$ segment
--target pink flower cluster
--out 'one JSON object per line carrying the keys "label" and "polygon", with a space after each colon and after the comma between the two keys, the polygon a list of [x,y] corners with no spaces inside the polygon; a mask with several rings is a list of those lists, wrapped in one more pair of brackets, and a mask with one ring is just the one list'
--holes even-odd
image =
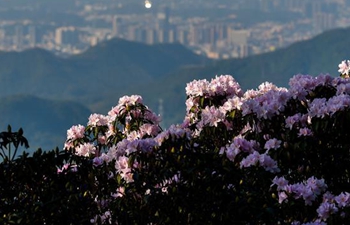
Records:
{"label": "pink flower cluster", "polygon": [[241,97],[242,95],[242,91],[240,86],[231,75],[222,75],[213,79],[209,82],[206,80],[195,80],[187,84],[186,88],[186,92],[187,96],[192,96],[190,97],[199,96],[226,96],[229,98],[234,96],[238,96]]}
{"label": "pink flower cluster", "polygon": [[[189,121],[190,125],[198,122],[198,126],[199,134],[202,127],[208,124],[212,125],[217,126],[218,122],[224,122],[225,113],[229,110],[236,108],[240,108],[241,104],[240,98],[244,95],[243,94],[240,86],[231,75],[221,75],[210,81],[205,80],[195,80],[187,84],[186,89],[187,98],[186,102],[187,114],[185,120]],[[221,108],[213,105],[207,106],[201,106],[201,102],[210,101],[222,97],[220,104]],[[202,114],[204,111],[204,118],[202,118]]]}
{"label": "pink flower cluster", "polygon": [[143,100],[141,96],[137,95],[133,95],[129,96],[124,96],[119,99],[118,105],[112,108],[108,113],[108,114],[111,118],[111,120],[114,120],[116,116],[120,115],[126,112],[129,108],[137,105],[138,104],[142,104]]}
{"label": "pink flower cluster", "polygon": [[94,155],[96,151],[96,146],[94,144],[90,143],[84,143],[82,144],[81,144],[75,148],[76,152],[76,156],[77,155],[88,157],[91,155]]}
{"label": "pink flower cluster", "polygon": [[120,156],[117,160],[115,164],[115,167],[117,171],[124,180],[128,183],[133,182],[133,176],[131,168],[129,164],[129,158],[125,156]]}
{"label": "pink flower cluster", "polygon": [[338,73],[339,71],[341,75],[345,75],[345,78],[349,78],[350,72],[350,60],[344,60],[338,65],[339,67]]}
{"label": "pink flower cluster", "polygon": [[68,129],[67,132],[67,141],[65,143],[64,148],[66,149],[68,149],[75,146],[72,144],[77,140],[84,138],[85,132],[85,127],[81,125],[75,125]]}
{"label": "pink flower cluster", "polygon": [[224,122],[226,117],[226,115],[219,109],[214,106],[206,106],[201,112],[201,119],[197,124],[197,129],[200,130],[206,125],[213,126],[217,127],[219,122]]}
{"label": "pink flower cluster", "polygon": [[125,96],[120,99],[118,105],[112,108],[107,115],[95,114],[90,115],[86,128],[82,125],[72,126],[67,132],[67,139],[65,143],[65,149],[74,149],[76,155],[93,158],[93,165],[97,167],[102,165],[105,162],[109,163],[115,160],[115,166],[117,174],[128,183],[133,181],[132,167],[137,166],[137,162],[129,166],[129,155],[138,151],[153,151],[158,142],[154,138],[162,131],[159,126],[160,118],[147,108],[147,106],[143,105],[141,96],[135,95],[131,96]]}
{"label": "pink flower cluster", "polygon": [[280,171],[280,170],[278,167],[277,162],[270,157],[267,153],[260,154],[258,151],[254,151],[254,152],[246,157],[241,161],[240,166],[241,168],[255,166],[259,164],[261,166],[267,171],[272,173],[276,173]]}
{"label": "pink flower cluster", "polygon": [[103,115],[94,113],[95,114],[91,114],[88,120],[88,124],[86,125],[94,127],[99,126],[107,126],[109,121],[109,120],[108,116]]}

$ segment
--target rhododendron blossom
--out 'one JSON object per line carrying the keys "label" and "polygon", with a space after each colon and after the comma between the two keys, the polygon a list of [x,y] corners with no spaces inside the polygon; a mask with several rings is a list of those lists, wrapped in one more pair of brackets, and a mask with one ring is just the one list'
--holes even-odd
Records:
{"label": "rhododendron blossom", "polygon": [[88,125],[89,126],[94,126],[92,127],[99,126],[104,126],[108,125],[108,117],[103,115],[94,113],[95,114],[91,114],[89,118]]}
{"label": "rhododendron blossom", "polygon": [[73,141],[77,139],[83,138],[85,133],[85,127],[81,125],[75,125],[73,126],[69,129],[67,131],[67,140]]}
{"label": "rhododendron blossom", "polygon": [[[324,182],[324,179],[316,179],[315,177],[311,177],[307,180],[306,181],[294,184],[289,184],[288,180],[287,180],[283,177],[277,178],[279,177],[275,177],[273,180],[273,185],[277,185],[277,189],[279,193],[279,196],[283,196],[283,200],[281,200],[281,202],[285,201],[288,197],[288,196],[292,196],[294,199],[298,199],[302,198],[304,201],[306,206],[307,205],[312,205],[318,196],[326,190],[327,186]],[[287,194],[282,194],[282,192],[284,192]]]}
{"label": "rhododendron blossom", "polygon": [[241,98],[236,96],[232,96],[234,97],[228,99],[223,105],[223,106],[220,107],[220,111],[225,114],[228,112],[229,112],[236,109],[240,110],[243,103],[242,102]]}
{"label": "rhododendron blossom", "polygon": [[[277,224],[291,223],[296,225],[310,220],[309,224],[324,224],[332,215],[347,218],[347,213],[350,206],[350,194],[344,190],[335,190],[336,195],[332,194],[335,183],[348,182],[348,172],[345,168],[343,177],[334,174],[337,178],[326,176],[330,166],[339,161],[346,162],[348,156],[340,154],[348,152],[347,131],[342,127],[334,134],[339,124],[349,125],[350,89],[350,80],[343,77],[337,78],[322,74],[316,77],[298,74],[290,79],[288,88],[281,88],[269,82],[264,82],[256,89],[243,92],[240,86],[232,76],[227,75],[217,76],[210,80],[194,80],[186,85],[186,114],[182,124],[172,126],[163,130],[159,124],[162,119],[142,103],[142,97],[137,95],[121,97],[117,105],[109,111],[108,115],[92,114],[89,118],[87,129],[81,125],[71,127],[67,132],[66,150],[73,149],[76,155],[89,158],[94,170],[111,169],[108,179],[115,181],[119,186],[109,191],[108,196],[100,197],[106,203],[100,209],[94,222],[99,218],[105,222],[119,213],[109,209],[108,202],[123,206],[133,199],[135,204],[142,203],[142,207],[147,208],[148,201],[168,200],[180,194],[193,200],[197,193],[190,188],[197,188],[193,185],[201,184],[208,193],[225,190],[221,193],[233,205],[254,201],[257,196],[264,195],[264,199],[255,201],[261,209],[262,219],[270,209],[267,218],[275,216],[278,220]],[[349,76],[349,61],[343,61],[339,66],[339,72]],[[295,206],[305,207],[310,216],[301,209],[294,214],[287,209],[295,210]],[[209,211],[221,207],[222,202],[214,202]],[[162,216],[158,211],[145,217]],[[190,210],[185,207],[180,207],[174,211]],[[270,224],[257,219],[257,224]],[[203,179],[216,179],[213,183]],[[190,193],[182,192],[188,189],[194,191]],[[215,188],[216,182],[221,186]],[[193,215],[187,211],[189,217]],[[60,173],[66,169],[61,168]]]}
{"label": "rhododendron blossom", "polygon": [[96,148],[93,144],[89,143],[85,143],[81,144],[77,147],[75,148],[77,156],[78,155],[83,156],[88,157],[86,156],[94,155],[96,150]]}
{"label": "rhododendron blossom", "polygon": [[303,128],[299,129],[298,137],[299,136],[312,136],[313,134],[311,129],[307,128]]}
{"label": "rhododendron blossom", "polygon": [[168,140],[175,141],[178,139],[183,138],[189,140],[191,136],[190,130],[186,128],[183,128],[179,126],[171,125],[168,129],[158,134],[154,139],[160,147],[164,141]]}
{"label": "rhododendron blossom", "polygon": [[289,182],[283,177],[278,177],[276,176],[273,180],[272,182],[274,183],[270,186],[277,185],[277,191],[283,190],[286,185],[288,185]]}
{"label": "rhododendron blossom", "polygon": [[346,78],[349,78],[350,72],[350,60],[344,60],[338,65],[339,67],[338,73],[339,71],[342,75],[346,75]]}
{"label": "rhododendron blossom", "polygon": [[323,202],[317,210],[318,216],[322,219],[324,220],[328,218],[330,215],[335,213],[338,212],[338,208],[336,207],[335,203],[325,202]]}
{"label": "rhododendron blossom", "polygon": [[209,88],[209,82],[206,80],[195,80],[193,81],[188,83],[186,87],[186,95],[191,96],[202,96],[208,93],[209,93],[208,86]]}
{"label": "rhododendron blossom", "polygon": [[248,141],[241,136],[239,135],[234,138],[232,143],[231,144],[221,148],[220,153],[221,154],[226,153],[227,158],[231,160],[232,161],[234,161],[236,156],[241,152],[253,153],[254,151],[254,145],[255,143]]}
{"label": "rhododendron blossom", "polygon": [[272,149],[276,149],[279,148],[282,142],[279,140],[275,138],[267,140],[265,144],[264,149],[268,150]]}
{"label": "rhododendron blossom", "polygon": [[213,126],[217,127],[219,122],[223,122],[225,119],[225,115],[217,108],[213,106],[210,107],[206,107],[206,108],[202,110],[202,115],[201,113],[202,118],[200,122],[199,122],[197,126],[199,129],[206,125]]}

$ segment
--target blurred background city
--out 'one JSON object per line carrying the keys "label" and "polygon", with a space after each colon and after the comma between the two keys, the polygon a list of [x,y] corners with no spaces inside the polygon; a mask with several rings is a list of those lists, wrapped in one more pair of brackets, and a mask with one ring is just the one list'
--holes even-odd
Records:
{"label": "blurred background city", "polygon": [[163,43],[180,43],[197,53],[214,59],[237,58],[272,51],[298,41],[309,39],[324,31],[338,27],[347,27],[350,23],[349,13],[350,7],[350,1],[344,0],[182,0],[61,0],[57,1],[39,0],[0,0],[0,50],[7,51],[20,51],[35,47],[46,49],[62,56],[81,53],[101,42],[114,38],[119,38],[148,44]]}

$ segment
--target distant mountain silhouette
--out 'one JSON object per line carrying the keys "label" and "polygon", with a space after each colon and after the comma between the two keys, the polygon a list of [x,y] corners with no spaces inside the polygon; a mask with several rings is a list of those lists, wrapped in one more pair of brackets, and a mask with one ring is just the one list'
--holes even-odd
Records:
{"label": "distant mountain silhouette", "polygon": [[195,79],[205,79],[209,80],[213,78],[217,75],[228,74],[233,76],[240,84],[244,90],[257,88],[262,82],[269,81],[279,86],[288,87],[289,78],[297,74],[308,74],[316,76],[322,73],[329,73],[334,76],[338,76],[338,64],[345,59],[350,59],[350,39],[346,38],[350,36],[350,28],[330,30],[319,35],[312,39],[299,42],[273,52],[256,55],[241,59],[231,59],[215,61],[206,66],[194,66],[187,68],[182,68],[166,77],[155,81],[147,86],[156,87],[152,89],[142,85],[130,88],[125,94],[137,92],[150,101],[153,107],[157,109],[158,99],[162,98],[164,103],[165,121],[169,124],[179,122],[183,119],[185,107],[185,88],[187,83]]}
{"label": "distant mountain silhouette", "polygon": [[285,48],[277,50],[273,52],[256,55],[241,59],[232,59],[216,61],[211,65],[204,67],[196,67],[189,70],[183,70],[176,74],[177,80],[182,78],[186,82],[193,79],[204,78],[210,79],[216,75],[225,74],[230,74],[235,77],[241,85],[246,89],[255,88],[261,83],[265,81],[269,81],[280,86],[287,86],[289,80],[292,76],[300,73],[303,74],[318,75],[321,73],[330,73],[338,77],[338,65],[342,60],[350,58],[350,39],[346,38],[350,35],[350,28],[342,29],[331,30],[319,35],[312,39],[295,43]]}
{"label": "distant mountain silhouette", "polygon": [[[338,77],[337,66],[342,60],[350,58],[349,54],[350,38],[350,29],[336,29],[324,33],[310,40],[299,42],[278,51],[253,56],[241,59],[231,59],[214,61],[195,54],[180,44],[167,44],[149,45],[118,39],[114,39],[101,43],[81,54],[65,58],[58,57],[44,50],[34,49],[21,52],[0,52],[0,86],[1,106],[0,111],[1,125],[5,130],[8,123],[24,128],[25,134],[33,135],[31,144],[39,143],[48,146],[52,143],[56,143],[51,147],[64,144],[58,136],[65,135],[67,129],[79,121],[85,125],[90,111],[105,114],[113,106],[117,104],[119,98],[124,95],[139,94],[143,96],[145,103],[158,114],[160,101],[163,101],[164,114],[163,114],[165,129],[170,123],[181,123],[185,112],[185,91],[186,83],[195,79],[209,79],[222,74],[230,74],[240,83],[243,89],[256,88],[261,82],[268,81],[280,86],[287,86],[290,78],[297,73],[316,75],[323,73],[329,73]],[[18,109],[19,105],[26,105],[25,109]],[[80,110],[72,111],[75,104]],[[39,142],[46,139],[52,139],[46,143]],[[64,107],[57,107],[63,103],[68,105]],[[57,106],[53,112],[51,112],[53,105]],[[54,99],[63,100],[58,102]],[[13,95],[17,97],[7,97]],[[69,100],[69,104],[64,101]]]}
{"label": "distant mountain silhouette", "polygon": [[121,88],[148,82],[165,76],[171,71],[184,65],[205,63],[208,59],[198,56],[179,44],[171,44],[156,45],[152,46],[118,39],[112,39],[112,40],[102,43],[90,49],[84,53],[67,58],[60,58],[47,51],[39,49],[34,49],[21,52],[0,52],[0,96],[16,94],[30,94],[43,97],[73,99],[83,100],[88,102],[99,98],[98,95],[110,89]]}
{"label": "distant mountain silhouette", "polygon": [[40,147],[41,147],[45,150],[50,150],[56,147],[62,148],[66,137],[66,132],[72,125],[81,124],[85,125],[91,112],[88,108],[79,103],[70,101],[50,100],[42,99],[34,96],[24,95],[17,95],[13,96],[0,98],[0,127],[1,131],[5,131],[8,125],[11,125],[13,131],[17,131],[21,126],[24,131],[24,135],[28,140],[32,151]]}

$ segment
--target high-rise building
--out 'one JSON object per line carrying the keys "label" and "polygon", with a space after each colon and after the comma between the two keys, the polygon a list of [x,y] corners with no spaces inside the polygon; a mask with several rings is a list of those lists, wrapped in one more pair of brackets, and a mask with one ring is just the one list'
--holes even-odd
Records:
{"label": "high-rise building", "polygon": [[156,39],[155,37],[156,37],[155,31],[152,29],[147,29],[146,32],[146,38],[145,42],[148,44],[154,44]]}
{"label": "high-rise building", "polygon": [[166,42],[165,41],[165,36],[164,38],[165,34],[163,29],[157,29],[157,42],[162,43]]}
{"label": "high-rise building", "polygon": [[122,35],[119,33],[121,33],[120,30],[121,25],[120,25],[122,21],[122,18],[118,17],[119,16],[114,16],[112,20],[112,36],[115,37]]}
{"label": "high-rise building", "polygon": [[157,15],[157,21],[158,25],[157,28],[158,30],[162,30],[163,36],[162,38],[163,40],[159,42],[169,42],[169,32],[171,28],[170,27],[170,8],[168,7],[161,7],[158,12]]}
{"label": "high-rise building", "polygon": [[322,32],[326,30],[330,29],[334,26],[335,20],[334,22],[334,17],[332,14],[324,13],[320,13],[322,12],[315,14],[313,17],[314,28],[316,32]]}
{"label": "high-rise building", "polygon": [[231,28],[228,28],[228,43],[235,45],[247,45],[249,36],[250,36],[250,32],[247,30],[235,30]]}
{"label": "high-rise building", "polygon": [[228,31],[228,44],[232,47],[233,47],[235,53],[235,57],[245,57],[249,55],[250,53],[250,48],[248,43],[248,39],[250,35],[250,32],[247,30],[235,30],[231,28],[229,28]]}
{"label": "high-rise building", "polygon": [[71,27],[60,27],[55,30],[55,41],[56,45],[75,45],[79,43],[79,32],[75,27]]}
{"label": "high-rise building", "polygon": [[15,31],[14,46],[16,50],[22,50],[23,44],[23,26],[21,25],[16,25],[15,27]]}
{"label": "high-rise building", "polygon": [[189,45],[195,45],[200,43],[200,28],[199,30],[196,26],[192,25],[191,24],[189,31],[188,37],[188,41]]}
{"label": "high-rise building", "polygon": [[169,31],[169,38],[168,42],[171,43],[177,42],[176,41],[176,30],[172,29],[170,30]]}
{"label": "high-rise building", "polygon": [[6,33],[4,29],[0,29],[0,47],[4,46],[6,35]]}
{"label": "high-rise building", "polygon": [[188,44],[188,32],[187,30],[179,29],[178,31],[177,29],[176,36],[176,41],[180,42],[181,44],[186,45]]}
{"label": "high-rise building", "polygon": [[63,29],[61,26],[59,29],[58,27],[55,31],[55,44],[57,45],[61,45],[63,41],[62,42],[62,37]]}
{"label": "high-rise building", "polygon": [[131,41],[136,41],[136,26],[128,26],[127,31],[127,39]]}
{"label": "high-rise building", "polygon": [[32,26],[29,26],[28,30],[29,36],[29,46],[32,48],[36,46],[36,29],[34,25],[30,25]]}

